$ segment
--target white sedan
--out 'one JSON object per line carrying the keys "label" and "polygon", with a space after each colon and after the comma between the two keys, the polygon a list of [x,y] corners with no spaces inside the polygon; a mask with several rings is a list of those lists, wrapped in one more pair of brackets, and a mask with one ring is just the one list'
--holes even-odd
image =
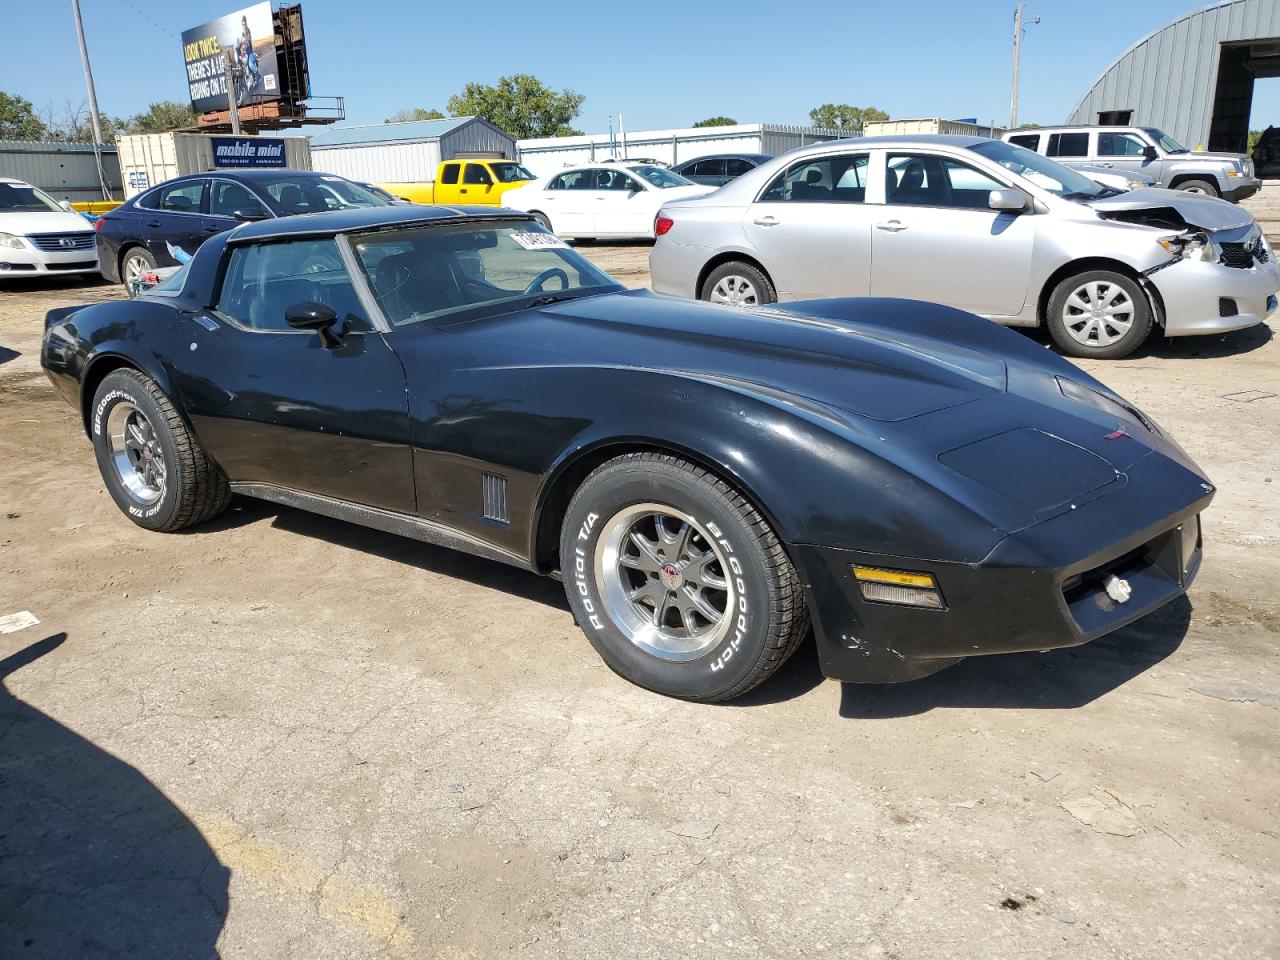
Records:
{"label": "white sedan", "polygon": [[503,206],[531,213],[547,228],[561,237],[584,239],[605,238],[655,238],[655,218],[661,206],[672,201],[694,198],[713,192],[715,188],[696,184],[677,174],[658,166],[640,163],[626,164],[610,163],[571,168],[510,191],[503,196]]}
{"label": "white sedan", "polygon": [[99,262],[94,227],[66,203],[60,203],[31,184],[11,178],[0,177],[0,278],[37,275],[99,273]]}

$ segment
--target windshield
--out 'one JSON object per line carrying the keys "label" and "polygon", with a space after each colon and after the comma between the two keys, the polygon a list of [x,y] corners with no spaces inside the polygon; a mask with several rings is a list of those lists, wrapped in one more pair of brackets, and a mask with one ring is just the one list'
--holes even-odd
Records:
{"label": "windshield", "polygon": [[662,189],[694,185],[693,182],[682,176],[664,168],[647,164],[627,166],[629,170],[645,179],[648,183],[657,188]]}
{"label": "windshield", "polygon": [[1099,185],[1082,174],[1026,148],[1001,141],[991,140],[969,148],[974,152],[998,163],[1009,171],[1058,196],[1070,199],[1086,199],[1109,195],[1112,191]]}
{"label": "windshield", "polygon": [[1166,153],[1185,153],[1189,151],[1175,140],[1158,128],[1143,128],[1145,133],[1153,139]]}
{"label": "windshield", "polygon": [[176,295],[182,291],[189,268],[189,263],[183,265],[162,282],[149,290],[145,291],[146,294]]}
{"label": "windshield", "polygon": [[527,168],[520,164],[512,162],[497,162],[489,164],[499,182],[505,183],[537,179]]}
{"label": "windshield", "polygon": [[0,212],[64,212],[57,202],[41,191],[27,184],[0,182]]}
{"label": "windshield", "polygon": [[499,314],[555,301],[621,289],[617,283],[558,238],[535,223],[523,221],[513,223],[459,224],[414,227],[352,238],[354,249],[381,309],[394,328],[447,317],[458,319]]}
{"label": "windshield", "polygon": [[385,206],[390,204],[362,186],[337,176],[282,176],[274,179],[265,179],[259,182],[287,215],[355,208]]}

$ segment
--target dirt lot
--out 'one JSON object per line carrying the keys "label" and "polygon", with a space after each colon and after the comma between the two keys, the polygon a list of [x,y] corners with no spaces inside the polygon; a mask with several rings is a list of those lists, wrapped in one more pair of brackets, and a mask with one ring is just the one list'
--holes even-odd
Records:
{"label": "dirt lot", "polygon": [[[1176,434],[1221,488],[1205,523],[1207,561],[1189,599],[1100,642],[1073,651],[971,660],[934,678],[898,687],[849,687],[821,679],[810,649],[744,702],[714,708],[667,700],[629,686],[602,667],[569,616],[560,586],[511,569],[289,510],[241,500],[224,519],[181,535],[151,535],[132,525],[112,506],[74,413],[55,396],[37,366],[41,318],[48,307],[116,296],[113,288],[52,282],[0,291],[0,615],[30,610],[41,623],[0,637],[0,951],[13,957],[444,958],[758,957],[1231,958],[1280,956],[1280,505],[1280,344],[1267,326],[1229,337],[1160,342],[1130,360],[1088,366]],[[646,284],[646,247],[584,248],[628,284]],[[1252,206],[1280,233],[1280,187]]]}

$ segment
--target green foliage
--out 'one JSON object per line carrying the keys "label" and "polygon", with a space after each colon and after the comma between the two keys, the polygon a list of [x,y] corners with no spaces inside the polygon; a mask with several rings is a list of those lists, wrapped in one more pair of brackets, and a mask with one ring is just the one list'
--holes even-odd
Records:
{"label": "green foliage", "polygon": [[846,104],[837,104],[827,103],[813,109],[809,113],[811,124],[816,127],[844,131],[861,130],[865,122],[891,119],[889,114],[874,107],[857,107]]}
{"label": "green foliage", "polygon": [[145,112],[136,115],[122,122],[120,133],[154,133],[165,132],[179,128],[194,126],[196,122],[196,114],[190,104],[173,101],[162,101],[151,104]]}
{"label": "green foliage", "polygon": [[1251,156],[1259,139],[1265,131],[1261,130],[1249,130],[1246,151]]}
{"label": "green foliage", "polygon": [[530,74],[516,74],[500,78],[495,84],[468,83],[460,93],[450,98],[447,105],[452,116],[474,115],[482,117],[516,138],[527,138],[577,134],[568,125],[578,114],[586,97],[571,90],[554,91]]}
{"label": "green foliage", "polygon": [[732,118],[725,116],[715,116],[697,122],[691,125],[693,128],[697,128],[723,126],[736,125],[738,121]]}
{"label": "green foliage", "polygon": [[41,140],[48,137],[47,127],[36,114],[31,102],[19,96],[0,91],[0,140]]}
{"label": "green foliage", "polygon": [[384,120],[384,123],[391,123],[412,121],[444,119],[446,115],[435,108],[428,109],[420,107],[416,107],[409,110],[401,110]]}
{"label": "green foliage", "polygon": [[1034,123],[1023,123],[1019,125],[1018,129],[1032,130],[1036,129],[1040,129],[1041,125]]}

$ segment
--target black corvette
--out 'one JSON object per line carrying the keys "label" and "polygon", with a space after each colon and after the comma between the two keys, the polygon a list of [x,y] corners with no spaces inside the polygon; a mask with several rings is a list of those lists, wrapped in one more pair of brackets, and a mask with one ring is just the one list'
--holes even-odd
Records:
{"label": "black corvette", "polygon": [[574,614],[607,664],[632,681],[676,697],[720,701],[743,693],[775,671],[814,626],[822,668],[831,678],[878,683],[925,676],[967,656],[1078,645],[1132,621],[1184,592],[1201,562],[1199,519],[1214,491],[1192,460],[1146,416],[1085,373],[1021,335],[950,308],[907,301],[832,300],[748,311],[627,291],[535,223],[511,212],[392,206],[248,223],[206,242],[185,271],[138,300],[55,310],[47,317],[42,362],[54,384],[81,413],[107,487],[126,515],[148,529],[171,531],[215,517],[239,492],[563,577]]}

